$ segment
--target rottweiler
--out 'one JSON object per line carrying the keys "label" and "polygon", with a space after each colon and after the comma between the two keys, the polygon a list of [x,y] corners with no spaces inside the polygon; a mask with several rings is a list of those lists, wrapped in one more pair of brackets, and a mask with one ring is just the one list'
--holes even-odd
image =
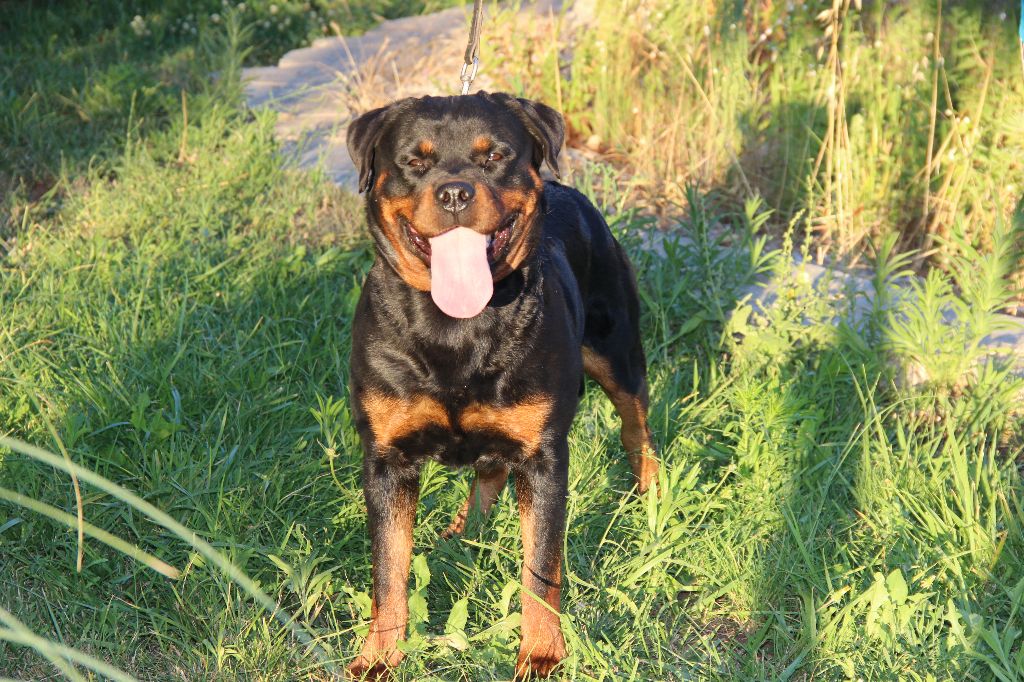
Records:
{"label": "rottweiler", "polygon": [[349,124],[346,141],[355,166],[377,255],[364,284],[354,317],[349,387],[353,417],[364,448],[363,481],[372,554],[372,622],[364,646],[348,670],[355,678],[385,676],[404,656],[396,644],[406,636],[407,592],[421,465],[427,459],[476,471],[468,498],[444,535],[460,533],[472,506],[486,514],[513,473],[523,542],[521,644],[515,669],[517,678],[547,675],[567,655],[559,621],[562,551],[566,522],[569,448],[567,438],[583,387],[584,371],[605,390],[621,419],[621,439],[641,493],[652,484],[658,465],[648,421],[646,363],[640,337],[637,285],[632,266],[598,210],[578,191],[540,176],[543,162],[558,177],[557,158],[565,137],[562,115],[546,105],[505,94],[481,92],[463,96],[410,98],[367,112]]}

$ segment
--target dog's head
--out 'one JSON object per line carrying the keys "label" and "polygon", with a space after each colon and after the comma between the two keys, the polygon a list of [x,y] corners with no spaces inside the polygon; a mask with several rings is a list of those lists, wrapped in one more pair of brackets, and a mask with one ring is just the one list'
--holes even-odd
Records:
{"label": "dog's head", "polygon": [[380,253],[409,286],[429,292],[442,310],[453,317],[472,317],[486,306],[493,284],[525,263],[538,243],[542,221],[540,213],[543,184],[538,171],[545,161],[557,176],[557,157],[565,137],[562,116],[545,105],[503,94],[482,92],[475,95],[405,99],[362,115],[348,127],[348,150],[359,171],[359,191],[368,191],[369,223]]}

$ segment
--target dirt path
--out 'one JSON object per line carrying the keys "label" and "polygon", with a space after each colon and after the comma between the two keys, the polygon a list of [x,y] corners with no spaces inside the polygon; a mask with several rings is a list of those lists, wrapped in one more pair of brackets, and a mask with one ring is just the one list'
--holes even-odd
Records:
{"label": "dirt path", "polygon": [[[279,113],[276,132],[300,168],[312,168],[322,161],[329,176],[340,186],[354,190],[356,185],[355,170],[345,148],[345,127],[355,114],[399,98],[410,96],[458,94],[461,84],[459,80],[471,6],[454,8],[431,14],[386,21],[362,36],[321,38],[308,47],[286,53],[276,66],[248,68],[244,72],[248,104],[253,108],[267,107]],[[560,9],[561,0],[539,0],[520,9],[524,21],[534,21]],[[491,86],[485,54],[473,89],[487,89]]]}

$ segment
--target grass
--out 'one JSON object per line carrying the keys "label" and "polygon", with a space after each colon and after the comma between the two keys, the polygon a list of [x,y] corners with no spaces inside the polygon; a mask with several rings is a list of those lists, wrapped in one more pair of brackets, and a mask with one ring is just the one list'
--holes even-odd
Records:
{"label": "grass", "polygon": [[[345,398],[350,321],[362,277],[372,259],[357,199],[336,191],[322,176],[281,169],[269,114],[242,109],[236,73],[254,36],[227,19],[189,45],[187,123],[178,90],[139,67],[162,104],[139,126],[110,125],[59,168],[53,188],[34,198],[25,179],[39,176],[58,141],[21,148],[0,251],[0,517],[0,675],[33,680],[114,666],[137,679],[323,679],[356,654],[369,614],[369,552],[359,478],[360,453]],[[652,379],[652,423],[663,460],[662,497],[633,495],[613,411],[598,389],[588,384],[572,434],[564,625],[571,654],[563,677],[583,680],[1024,679],[1024,512],[1022,508],[1020,380],[996,362],[977,368],[977,343],[1015,292],[1006,280],[1020,256],[1022,218],[992,216],[991,245],[975,246],[963,225],[949,232],[961,256],[899,300],[882,300],[855,316],[856,296],[831,297],[782,268],[813,223],[796,219],[778,248],[768,248],[767,226],[782,219],[772,200],[736,202],[715,191],[683,188],[689,210],[658,254],[641,246],[652,219],[615,190],[617,172],[597,165],[574,181],[598,202],[635,260],[643,295],[643,328]],[[431,466],[424,472],[415,543],[410,652],[398,679],[509,679],[518,641],[519,523],[509,488],[489,520],[472,519],[465,537],[443,542],[438,537],[469,491],[466,475]],[[762,311],[745,299],[744,289],[758,274],[778,278],[779,302]],[[876,255],[880,282],[899,278],[911,263],[889,238]],[[894,360],[926,363],[932,380],[917,388],[902,387]],[[68,472],[77,470],[86,539],[79,541],[76,491]],[[940,321],[949,306],[972,313],[959,328]],[[117,536],[142,552],[135,561],[97,530]],[[52,112],[31,125],[61,131],[63,114]]]}
{"label": "grass", "polygon": [[[815,256],[860,261],[870,245],[896,234],[902,250],[920,249],[919,261],[945,266],[956,251],[944,240],[961,221],[973,243],[989,244],[1000,208],[1005,218],[1024,191],[1024,165],[1016,151],[1024,142],[1024,91],[1016,30],[1019,9],[1011,3],[937,2],[853,3],[738,2],[677,3],[664,0],[598,0],[587,4],[594,27],[574,32],[563,21],[509,34],[496,31],[486,37],[483,60],[503,64],[498,83],[560,106],[578,143],[629,169],[634,198],[662,216],[686,211],[686,187],[694,183],[723,197],[738,211],[746,199],[760,195],[774,211],[771,223],[779,234],[796,214],[802,215],[815,241]],[[1015,270],[1024,278],[1024,261]]]}
{"label": "grass", "polygon": [[247,27],[247,38],[238,57],[252,64],[272,64],[286,51],[326,35],[360,33],[383,19],[434,10],[450,3],[445,0],[362,0],[356,4],[338,0],[307,2],[201,0],[145,1],[132,3],[34,2],[3,0],[0,21],[0,137],[6,144],[0,163],[0,189],[6,194],[15,189],[34,202],[65,178],[89,172],[110,174],[126,137],[147,136],[181,117],[189,106],[180,93],[200,90],[209,77],[210,55],[206,39],[222,30],[231,16]]}

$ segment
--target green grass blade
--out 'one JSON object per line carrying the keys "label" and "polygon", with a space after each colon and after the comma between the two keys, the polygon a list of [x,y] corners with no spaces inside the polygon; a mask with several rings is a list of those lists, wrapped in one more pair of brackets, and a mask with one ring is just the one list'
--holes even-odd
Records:
{"label": "green grass blade", "polygon": [[4,608],[0,606],[0,619],[8,628],[0,631],[0,639],[14,641],[14,637],[18,638],[17,642],[27,645],[51,663],[73,682],[85,682],[85,678],[77,672],[75,668],[62,658],[61,646],[35,634],[30,630],[16,617]]}
{"label": "green grass blade", "polygon": [[[10,629],[0,629],[0,639],[16,644],[28,646],[39,652],[44,645],[51,653],[57,655],[86,667],[116,682],[136,682],[135,678],[104,662],[89,655],[69,647],[51,642],[32,633],[25,633]],[[84,679],[76,673],[74,676],[67,675],[73,679]],[[0,609],[4,616],[10,615]]]}
{"label": "green grass blade", "polygon": [[127,555],[169,578],[175,579],[179,577],[180,570],[124,540],[77,517],[55,507],[20,494],[6,488],[0,487],[0,499],[29,509],[70,527],[84,530],[85,534]]}
{"label": "green grass blade", "polygon": [[76,464],[65,460],[43,449],[7,436],[0,436],[0,447],[5,447],[70,474],[75,473],[81,479],[140,511],[188,544],[235,582],[255,601],[269,612],[303,644],[311,649],[327,669],[335,671],[336,667],[324,649],[314,641],[310,634],[296,624],[295,618],[291,616],[273,599],[263,591],[238,567],[195,533],[176,521],[169,515],[128,490],[98,474]]}

